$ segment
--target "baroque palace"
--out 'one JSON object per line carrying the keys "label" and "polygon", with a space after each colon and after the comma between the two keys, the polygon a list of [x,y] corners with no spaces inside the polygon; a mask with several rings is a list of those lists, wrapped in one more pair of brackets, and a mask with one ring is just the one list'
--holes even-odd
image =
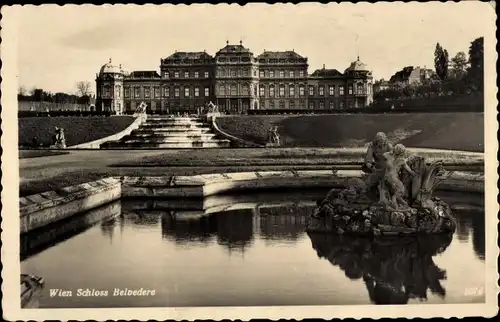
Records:
{"label": "baroque palace", "polygon": [[214,57],[205,52],[176,52],[165,59],[161,59],[160,74],[156,71],[134,71],[130,73],[123,70],[121,65],[113,65],[111,60],[101,67],[100,71],[96,76],[96,110],[116,114],[133,113],[139,105],[145,106],[148,113],[174,114],[179,113],[194,113],[211,102],[216,104],[220,112],[231,114],[246,114],[250,110],[274,110],[299,112],[306,109],[313,110],[356,108],[366,107],[373,102],[373,83],[372,74],[358,58],[342,73],[335,69],[320,68],[309,75],[308,70],[308,59],[293,51],[265,51],[256,57],[249,49],[244,47],[241,41],[239,45],[231,45],[227,42],[225,47],[218,51]]}

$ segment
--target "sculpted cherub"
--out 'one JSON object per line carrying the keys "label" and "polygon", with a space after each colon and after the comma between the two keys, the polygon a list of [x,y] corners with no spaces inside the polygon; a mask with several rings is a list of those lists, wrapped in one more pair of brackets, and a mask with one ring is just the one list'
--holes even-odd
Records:
{"label": "sculpted cherub", "polygon": [[380,202],[384,203],[386,202],[384,193],[385,189],[384,186],[385,162],[383,157],[384,153],[392,151],[393,147],[389,142],[385,133],[381,132],[378,132],[368,146],[368,149],[365,157],[365,161],[363,167],[363,171],[370,173],[366,181],[364,191],[366,193],[376,187],[378,188]]}
{"label": "sculpted cherub", "polygon": [[412,176],[416,175],[407,164],[406,151],[405,145],[399,144],[394,146],[393,151],[384,153],[383,157],[385,161],[385,169],[384,180],[392,192],[391,199],[391,204],[397,211],[401,208],[408,208],[408,204],[403,197],[405,193],[405,186],[398,176],[401,169],[408,171]]}

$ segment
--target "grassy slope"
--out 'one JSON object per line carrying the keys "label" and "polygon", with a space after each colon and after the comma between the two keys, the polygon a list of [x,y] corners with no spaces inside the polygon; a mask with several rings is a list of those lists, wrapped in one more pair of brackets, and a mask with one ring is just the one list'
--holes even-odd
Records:
{"label": "grassy slope", "polygon": [[484,122],[482,113],[413,113],[411,114],[355,114],[287,116],[230,116],[217,119],[218,126],[224,131],[240,138],[262,144],[267,141],[267,131],[271,125],[278,125],[283,147],[357,147],[365,145],[378,131],[386,132],[393,142],[400,142],[408,146],[415,147],[445,149],[449,149],[484,152]]}
{"label": "grassy slope", "polygon": [[69,146],[83,143],[95,140],[114,134],[123,130],[129,126],[135,119],[131,116],[114,116],[112,117],[27,117],[18,119],[19,129],[19,145],[30,145],[33,137],[37,136],[40,142],[46,145],[50,145],[55,126],[61,127],[65,130],[66,144]]}

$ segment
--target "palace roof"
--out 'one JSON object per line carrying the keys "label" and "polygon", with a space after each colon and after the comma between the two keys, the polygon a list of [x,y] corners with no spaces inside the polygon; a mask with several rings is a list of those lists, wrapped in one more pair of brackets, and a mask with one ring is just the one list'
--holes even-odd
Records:
{"label": "palace roof", "polygon": [[290,59],[305,58],[294,51],[265,51],[256,58],[261,59]]}
{"label": "palace roof", "polygon": [[335,69],[326,69],[322,68],[324,69],[318,69],[313,72],[310,76],[315,77],[330,77],[343,76],[343,74],[337,70]]}
{"label": "palace roof", "polygon": [[130,74],[129,78],[135,78],[150,79],[161,78],[161,76],[155,71],[134,71]]}
{"label": "palace roof", "polygon": [[186,59],[193,60],[208,58],[212,58],[213,57],[205,52],[175,52],[175,53],[167,57],[166,59],[178,59],[182,60]]}
{"label": "palace roof", "polygon": [[225,54],[247,54],[252,55],[252,54],[249,49],[246,48],[242,45],[241,41],[239,45],[229,45],[229,43],[223,48],[218,51],[216,55]]}

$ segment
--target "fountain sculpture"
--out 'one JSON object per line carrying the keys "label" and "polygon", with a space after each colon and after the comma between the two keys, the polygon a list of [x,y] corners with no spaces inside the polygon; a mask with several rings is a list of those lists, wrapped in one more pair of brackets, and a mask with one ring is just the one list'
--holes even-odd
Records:
{"label": "fountain sculpture", "polygon": [[369,145],[362,170],[365,174],[360,178],[353,178],[347,183],[347,187],[341,191],[334,189],[330,191],[324,200],[318,202],[318,207],[309,219],[307,229],[311,232],[324,232],[342,234],[389,235],[420,233],[453,233],[456,228],[456,222],[450,207],[444,201],[432,196],[434,190],[441,181],[449,176],[450,172],[445,171],[442,161],[427,162],[423,157],[416,155],[409,155],[402,144],[398,144],[393,147],[388,141],[386,135],[380,131]]}

